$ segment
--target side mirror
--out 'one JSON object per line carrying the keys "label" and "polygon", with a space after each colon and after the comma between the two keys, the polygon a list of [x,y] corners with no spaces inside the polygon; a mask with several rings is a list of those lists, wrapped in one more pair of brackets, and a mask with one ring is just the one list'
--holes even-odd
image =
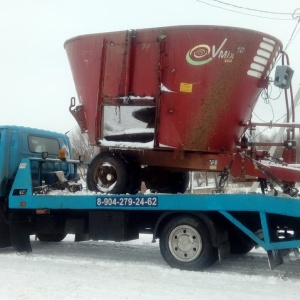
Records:
{"label": "side mirror", "polygon": [[42,152],[41,154],[43,159],[47,159],[48,157],[48,152]]}

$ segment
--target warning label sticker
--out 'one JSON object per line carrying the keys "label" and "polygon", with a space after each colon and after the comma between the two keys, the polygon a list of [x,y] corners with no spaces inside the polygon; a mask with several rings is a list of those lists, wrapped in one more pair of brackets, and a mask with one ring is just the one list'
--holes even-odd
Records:
{"label": "warning label sticker", "polygon": [[180,83],[180,92],[191,93],[192,93],[193,84],[187,83]]}

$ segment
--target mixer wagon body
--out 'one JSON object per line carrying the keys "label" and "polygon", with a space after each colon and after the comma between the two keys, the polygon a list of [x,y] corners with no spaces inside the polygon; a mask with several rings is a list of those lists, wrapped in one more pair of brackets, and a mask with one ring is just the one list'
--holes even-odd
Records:
{"label": "mixer wagon body", "polygon": [[[82,132],[88,132],[90,144],[99,146],[99,153],[91,162],[87,176],[88,187],[92,190],[114,193],[137,193],[143,180],[149,189],[159,192],[170,193],[185,192],[189,180],[187,171],[206,171],[221,172],[220,183],[224,184],[229,174],[241,180],[259,180],[263,182],[262,187],[267,185],[266,181],[268,177],[290,195],[297,194],[293,184],[300,181],[300,171],[272,164],[262,165],[259,161],[269,157],[268,151],[258,150],[253,142],[249,143],[246,134],[246,130],[255,126],[251,119],[251,115],[261,91],[270,84],[269,75],[281,53],[283,58],[288,55],[282,51],[282,43],[276,38],[264,33],[246,29],[221,26],[192,26],[177,26],[84,35],[66,41],[65,47],[69,60],[80,104],[75,105],[75,98],[71,99],[70,111],[80,125]],[[282,162],[286,164],[296,163],[296,157],[294,137],[297,124],[288,125],[280,124],[288,129],[287,141],[279,144],[284,148]],[[275,81],[282,77],[285,81],[276,83],[281,88],[289,89],[283,82],[292,80],[286,72],[292,73],[290,67],[282,66],[284,69]],[[294,105],[292,99],[291,104],[294,124]],[[288,102],[286,98],[287,111],[289,111]]]}
{"label": "mixer wagon body", "polygon": [[[111,117],[105,115],[107,106],[115,106],[120,126],[127,122],[129,117],[126,113],[126,107],[134,107],[133,115],[141,121],[137,127],[134,123],[125,126],[119,130],[139,129],[139,135],[132,136],[131,142],[143,142],[142,134],[150,136],[146,141],[150,141],[152,128],[153,148],[166,147],[188,151],[202,151],[216,153],[233,150],[245,129],[238,124],[248,121],[261,89],[267,86],[267,78],[282,47],[281,42],[275,38],[266,34],[250,30],[219,26],[176,26],[169,27],[84,35],[68,40],[65,45],[72,71],[81,107],[79,113],[73,113],[83,130],[88,132],[91,144],[96,144],[105,139],[113,141],[105,127]],[[117,136],[115,141],[122,141],[122,132],[114,132],[111,136]]]}

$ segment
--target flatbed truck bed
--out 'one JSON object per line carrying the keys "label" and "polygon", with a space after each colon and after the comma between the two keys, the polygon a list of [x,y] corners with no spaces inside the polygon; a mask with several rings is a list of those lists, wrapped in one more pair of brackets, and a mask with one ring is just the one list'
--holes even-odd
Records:
{"label": "flatbed truck bed", "polygon": [[297,251],[300,246],[300,201],[298,197],[266,195],[256,193],[232,194],[151,194],[122,195],[104,194],[92,192],[86,193],[81,191],[74,193],[39,194],[35,193],[31,180],[30,159],[24,158],[20,165],[9,196],[9,209],[12,215],[10,228],[12,243],[16,250],[31,251],[29,235],[42,232],[50,237],[58,233],[75,233],[79,241],[84,239],[125,241],[138,238],[139,233],[148,232],[153,233],[153,241],[160,238],[160,247],[163,257],[171,267],[189,270],[200,270],[209,266],[218,260],[224,260],[230,253],[237,254],[244,254],[248,252],[255,246],[259,246],[267,251],[270,267],[275,267],[283,262],[283,255],[292,250]]}

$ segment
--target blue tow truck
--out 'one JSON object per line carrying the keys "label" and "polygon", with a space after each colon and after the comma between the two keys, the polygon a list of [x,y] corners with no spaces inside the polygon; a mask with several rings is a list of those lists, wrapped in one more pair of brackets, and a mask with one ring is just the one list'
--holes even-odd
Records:
{"label": "blue tow truck", "polygon": [[[71,147],[69,139],[65,134],[33,128],[10,125],[2,125],[0,128],[0,248],[12,245],[11,236],[11,226],[14,222],[14,212],[9,208],[10,204],[9,194],[14,183],[17,172],[22,158],[41,158],[42,151],[47,151],[48,157],[53,159],[58,157],[58,153],[62,149],[65,155],[70,155]],[[73,167],[68,164],[58,166],[54,164],[43,164],[43,166],[36,161],[31,162],[31,176],[26,181],[35,186],[40,186],[43,181],[53,185],[56,181],[56,176],[54,172],[59,168],[65,177],[70,179],[74,172]],[[56,240],[63,237],[56,234],[45,235],[42,230],[38,237],[42,240]],[[43,178],[39,175],[43,173]]]}
{"label": "blue tow truck", "polygon": [[[166,262],[172,267],[187,270],[203,270],[219,260],[223,260],[231,254],[246,254],[256,246],[260,246],[267,251],[270,267],[273,268],[282,263],[284,255],[292,251],[297,252],[300,245],[300,200],[298,196],[292,197],[285,194],[279,195],[254,193],[236,194],[164,194],[153,193],[132,195],[128,194],[120,195],[83,191],[77,180],[77,169],[85,163],[79,160],[69,160],[49,157],[46,151],[39,157],[25,157],[21,159],[8,196],[6,210],[11,244],[16,251],[31,252],[30,235],[35,234],[42,241],[60,241],[69,233],[75,234],[75,241],[100,240],[125,241],[138,239],[140,233],[153,233],[153,241],[159,238],[161,253]],[[63,184],[45,182],[45,175],[51,173],[53,169],[57,171],[73,170],[72,180],[61,181]]]}

